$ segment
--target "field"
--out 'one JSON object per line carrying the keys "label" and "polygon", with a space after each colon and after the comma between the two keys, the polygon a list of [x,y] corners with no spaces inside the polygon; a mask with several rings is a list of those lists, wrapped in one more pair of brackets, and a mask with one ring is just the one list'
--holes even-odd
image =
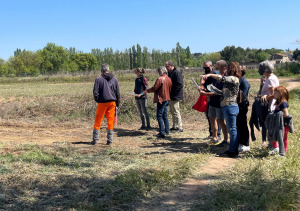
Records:
{"label": "field", "polygon": [[[153,129],[149,131],[137,130],[141,125],[133,97],[134,77],[130,74],[117,74],[121,89],[122,101],[119,111],[119,121],[114,133],[114,142],[112,146],[106,146],[106,121],[102,124],[99,144],[95,146],[89,144],[91,140],[96,104],[93,100],[92,91],[95,75],[76,77],[65,76],[48,78],[4,79],[0,80],[0,179],[0,210],[7,210],[299,210],[299,168],[300,139],[299,126],[299,112],[300,94],[299,81],[289,78],[280,78],[280,83],[292,89],[289,112],[294,116],[295,133],[289,135],[289,149],[286,157],[269,156],[267,149],[261,147],[261,136],[257,133],[258,140],[251,143],[251,152],[242,154],[238,159],[221,158],[215,155],[225,150],[208,144],[207,120],[203,114],[190,109],[199,96],[190,78],[194,77],[199,83],[199,73],[184,74],[184,101],[181,106],[184,132],[172,134],[165,139],[156,139],[158,125],[155,119],[156,106],[152,103],[153,95],[149,93],[148,108]],[[249,79],[251,86],[250,100],[252,100],[258,90],[259,79]],[[149,84],[153,86],[156,74],[148,74]],[[249,119],[252,110],[248,114]]]}

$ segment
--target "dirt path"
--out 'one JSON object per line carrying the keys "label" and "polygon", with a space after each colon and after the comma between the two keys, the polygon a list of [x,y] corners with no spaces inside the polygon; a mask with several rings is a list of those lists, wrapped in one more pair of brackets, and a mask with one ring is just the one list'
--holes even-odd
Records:
{"label": "dirt path", "polygon": [[216,157],[212,157],[206,164],[206,165],[199,169],[201,173],[200,177],[196,178],[191,178],[189,179],[178,187],[170,192],[166,192],[161,195],[159,203],[158,201],[159,206],[148,208],[150,207],[138,209],[141,211],[144,210],[152,210],[156,211],[167,210],[186,210],[197,200],[201,193],[207,192],[207,185],[213,181],[216,176],[230,167],[236,160],[228,158]]}

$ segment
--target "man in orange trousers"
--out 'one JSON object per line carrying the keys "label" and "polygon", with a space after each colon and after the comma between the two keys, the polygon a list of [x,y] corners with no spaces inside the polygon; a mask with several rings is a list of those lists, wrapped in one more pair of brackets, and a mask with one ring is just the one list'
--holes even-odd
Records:
{"label": "man in orange trousers", "polygon": [[97,77],[94,84],[93,94],[95,100],[98,104],[96,111],[94,127],[93,134],[93,139],[91,143],[94,145],[98,143],[99,139],[100,129],[102,121],[105,114],[107,121],[107,145],[111,145],[113,141],[113,133],[116,110],[119,105],[120,101],[120,93],[118,81],[116,77],[111,73],[109,71],[109,66],[106,64],[101,64],[101,76]]}

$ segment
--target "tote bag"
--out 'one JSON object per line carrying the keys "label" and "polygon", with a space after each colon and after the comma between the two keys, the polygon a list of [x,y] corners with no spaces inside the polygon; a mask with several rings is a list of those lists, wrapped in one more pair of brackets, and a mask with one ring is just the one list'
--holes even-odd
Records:
{"label": "tote bag", "polygon": [[192,108],[200,112],[206,112],[208,107],[207,96],[205,95],[200,95],[196,103]]}

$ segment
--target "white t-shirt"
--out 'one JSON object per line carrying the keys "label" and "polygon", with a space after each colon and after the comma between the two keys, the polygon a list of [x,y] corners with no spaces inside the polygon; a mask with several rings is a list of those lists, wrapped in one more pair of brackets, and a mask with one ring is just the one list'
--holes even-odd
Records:
{"label": "white t-shirt", "polygon": [[[279,81],[276,75],[272,74],[273,75],[269,76],[265,82],[263,87],[262,88],[261,92],[261,96],[267,95],[271,95],[269,88],[273,87],[275,88],[279,86]],[[271,111],[275,110],[275,104],[276,100],[274,98],[271,103],[270,108]]]}

